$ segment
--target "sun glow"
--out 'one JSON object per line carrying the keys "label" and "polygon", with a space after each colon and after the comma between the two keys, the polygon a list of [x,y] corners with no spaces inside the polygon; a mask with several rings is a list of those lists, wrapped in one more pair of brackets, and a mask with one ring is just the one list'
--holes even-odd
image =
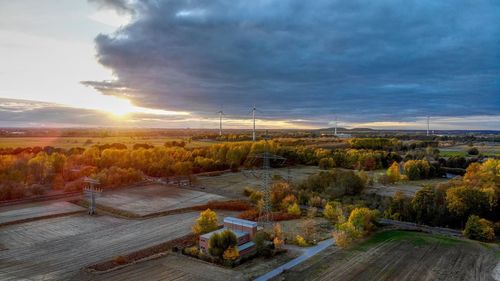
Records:
{"label": "sun glow", "polygon": [[183,115],[190,115],[190,112],[175,111],[171,111],[158,109],[154,109],[137,106],[133,104],[130,100],[111,96],[101,96],[101,99],[105,101],[105,102],[98,104],[94,104],[87,108],[105,112],[109,113],[115,117],[124,117],[130,114],[139,114],[162,115],[166,116]]}

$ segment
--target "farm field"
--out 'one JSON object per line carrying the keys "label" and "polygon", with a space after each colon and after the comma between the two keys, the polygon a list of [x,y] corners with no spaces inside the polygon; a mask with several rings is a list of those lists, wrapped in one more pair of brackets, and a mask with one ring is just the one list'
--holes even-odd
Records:
{"label": "farm field", "polygon": [[476,242],[455,239],[439,236],[413,232],[397,231],[388,231],[378,233],[364,243],[349,250],[339,250],[333,247],[285,273],[276,279],[281,280],[368,280],[372,281],[385,280],[494,280],[495,268],[499,262],[498,253]]}
{"label": "farm field", "polygon": [[[256,189],[260,188],[262,180],[258,177],[262,170],[258,170],[254,171],[245,171],[234,173],[227,173],[217,176],[198,176],[196,185],[204,188],[203,190],[207,192],[218,194],[232,198],[244,198],[243,192],[246,186]],[[318,166],[293,166],[295,167],[285,168],[279,168],[271,169],[270,172],[271,176],[278,175],[287,180],[289,172],[293,182],[298,183],[305,179],[309,176],[319,171]]]}
{"label": "farm field", "polygon": [[379,183],[375,183],[373,187],[368,187],[367,190],[368,193],[375,193],[379,195],[386,196],[393,196],[395,192],[400,191],[405,195],[410,197],[415,195],[415,193],[427,185],[433,185],[445,182],[449,180],[445,178],[434,178],[432,179],[418,180],[399,183],[384,185]]}
{"label": "farm field", "polygon": [[80,212],[78,211],[84,212],[86,209],[71,203],[61,201],[59,202],[48,202],[28,204],[8,206],[4,207],[0,207],[0,225],[5,223],[9,223],[22,220],[33,218],[49,216],[54,215],[60,215],[68,213]]}
{"label": "farm field", "polygon": [[[198,212],[191,212],[141,220],[126,220],[100,216],[91,218],[86,215],[76,215],[42,220],[2,227],[0,236],[4,250],[0,251],[0,280],[19,280],[23,279],[36,280],[74,280],[81,268],[97,262],[151,246],[180,237],[190,232],[194,220],[198,216]],[[233,212],[219,212],[219,216],[233,215]]]}
{"label": "farm field", "polygon": [[153,184],[151,185],[140,186],[107,191],[103,192],[101,197],[96,200],[97,204],[102,205],[129,212],[142,216],[153,213],[189,207],[206,203],[215,200],[221,200],[226,199],[219,195],[209,193],[170,186]]}
{"label": "farm field", "polygon": [[145,143],[156,146],[161,146],[168,141],[186,141],[186,146],[187,148],[208,146],[217,142],[205,141],[188,141],[181,138],[163,137],[2,137],[0,140],[0,148],[34,147],[37,146],[41,147],[48,146],[52,146],[58,148],[63,148],[68,149],[74,147],[89,147],[96,144],[102,145],[104,144],[121,143],[131,147],[137,143]]}
{"label": "farm field", "polygon": [[261,257],[247,262],[234,268],[227,268],[205,262],[179,254],[174,253],[170,253],[163,257],[130,265],[124,268],[101,274],[95,274],[82,272],[74,279],[83,281],[98,280],[122,281],[125,280],[160,280],[165,281],[200,280],[205,281],[232,280],[239,281],[250,280],[267,272],[275,267],[280,265],[296,257],[297,253],[292,251],[282,255],[277,256],[271,259],[267,259]]}
{"label": "farm field", "polygon": [[[440,156],[445,157],[457,156],[461,156],[468,157],[467,151],[471,147],[465,144],[458,145],[447,147],[439,148],[440,152]],[[500,156],[500,144],[491,142],[485,143],[474,143],[474,147],[478,149],[481,154],[488,156]]]}

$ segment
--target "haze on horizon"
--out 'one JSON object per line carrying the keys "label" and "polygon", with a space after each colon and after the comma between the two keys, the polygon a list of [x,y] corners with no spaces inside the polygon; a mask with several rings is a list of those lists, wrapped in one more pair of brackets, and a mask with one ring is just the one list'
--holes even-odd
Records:
{"label": "haze on horizon", "polygon": [[259,128],[316,128],[332,126],[336,115],[340,126],[391,129],[424,129],[426,115],[432,116],[433,129],[481,129],[500,130],[500,31],[497,25],[500,20],[500,2],[491,0],[425,1],[370,1],[364,0],[342,1],[258,0],[168,1],[105,0],[73,1],[26,0],[24,1],[0,1],[0,127],[38,127],[99,126],[197,128],[212,128],[218,125],[217,110],[225,111],[225,128],[250,128],[250,108],[255,104],[259,111]]}

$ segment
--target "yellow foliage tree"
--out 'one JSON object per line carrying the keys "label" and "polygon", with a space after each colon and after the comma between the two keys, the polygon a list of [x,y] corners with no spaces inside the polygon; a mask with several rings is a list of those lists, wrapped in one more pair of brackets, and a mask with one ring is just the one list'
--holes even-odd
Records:
{"label": "yellow foliage tree", "polygon": [[202,234],[210,232],[216,230],[218,227],[218,221],[217,214],[213,211],[209,209],[205,209],[207,210],[201,212],[199,217],[196,221],[192,228],[193,233],[198,234]]}
{"label": "yellow foliage tree", "polygon": [[397,162],[393,162],[393,163],[388,169],[386,173],[390,182],[393,183],[400,181],[401,177],[400,168]]}

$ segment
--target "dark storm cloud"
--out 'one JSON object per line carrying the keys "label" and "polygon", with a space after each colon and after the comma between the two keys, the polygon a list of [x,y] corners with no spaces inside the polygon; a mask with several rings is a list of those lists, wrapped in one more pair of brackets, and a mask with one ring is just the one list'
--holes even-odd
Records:
{"label": "dark storm cloud", "polygon": [[100,90],[108,94],[122,94],[112,88],[126,88],[137,104],[149,107],[191,111],[200,114],[211,115],[223,105],[227,113],[245,115],[252,104],[256,104],[270,118],[308,118],[338,114],[351,121],[410,120],[416,116],[433,115],[449,116],[500,115],[499,79],[500,69],[500,1],[462,0],[436,1],[382,1],[278,0],[274,1],[244,0],[218,1],[192,0],[188,1],[117,1],[135,14],[133,22],[111,35],[100,34],[96,39],[99,62],[115,71],[119,81],[97,85]]}
{"label": "dark storm cloud", "polygon": [[126,0],[87,0],[91,3],[96,3],[99,7],[100,8],[111,8],[115,10],[119,13],[121,14],[126,13],[134,13],[134,10],[131,4]]}

